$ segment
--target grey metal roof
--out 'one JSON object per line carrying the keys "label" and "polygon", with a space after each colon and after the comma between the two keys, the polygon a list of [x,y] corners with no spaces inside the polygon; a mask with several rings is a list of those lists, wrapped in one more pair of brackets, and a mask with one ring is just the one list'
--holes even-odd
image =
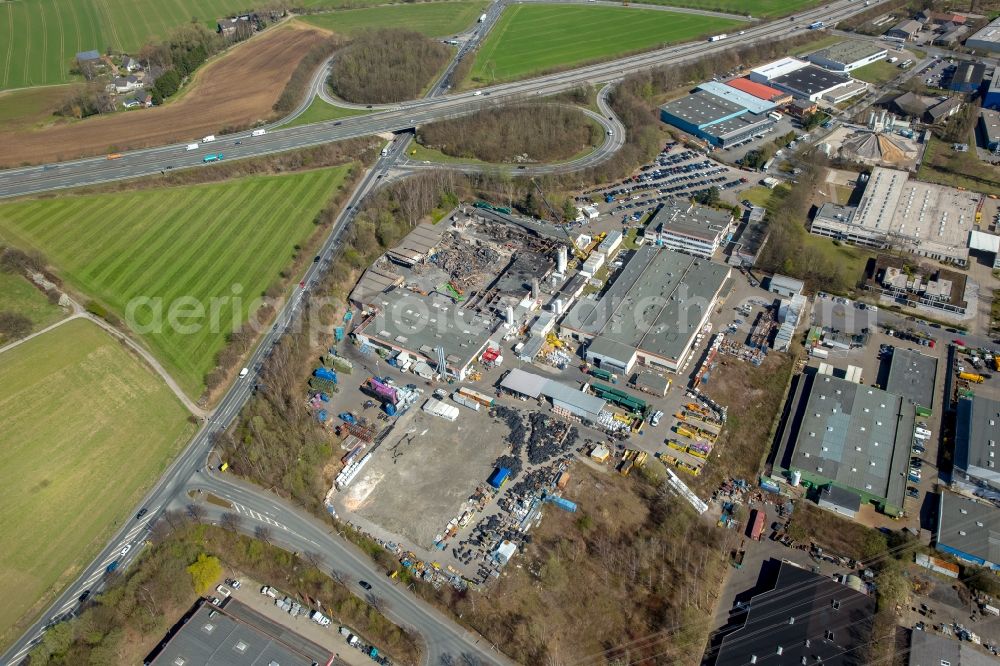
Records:
{"label": "grey metal roof", "polygon": [[[332,655],[329,651],[311,642],[288,629],[256,613],[234,599],[230,599],[222,610],[203,602],[198,609],[167,642],[151,662],[151,666],[268,666],[275,663],[285,666],[310,666],[314,663],[326,663]],[[214,618],[209,616],[216,610]]]}
{"label": "grey metal roof", "polygon": [[732,214],[703,206],[691,205],[682,205],[675,203],[665,203],[658,208],[647,224],[653,228],[666,232],[691,237],[709,242],[716,242],[722,233],[728,229],[732,221]]}
{"label": "grey metal roof", "polygon": [[514,368],[505,376],[500,385],[503,389],[512,391],[532,398],[536,398],[542,394],[542,390],[548,379],[539,375],[527,372],[518,368]]}
{"label": "grey metal roof", "polygon": [[859,41],[848,40],[817,51],[806,56],[808,60],[824,59],[828,61],[849,65],[858,61],[880,54],[886,54],[887,50],[883,47]]}
{"label": "grey metal roof", "polygon": [[973,398],[961,398],[958,402],[956,413],[955,454],[954,464],[956,468],[975,478],[1000,488],[1000,437],[1000,402],[976,394]]}
{"label": "grey metal roof", "polygon": [[889,375],[886,384],[886,390],[891,393],[905,397],[917,405],[929,409],[933,408],[934,387],[937,367],[937,359],[914,350],[903,348],[895,348],[890,363]]}
{"label": "grey metal roof", "polygon": [[373,298],[371,303],[379,309],[379,313],[362,329],[363,334],[411,351],[419,352],[434,359],[434,350],[439,346],[443,346],[447,356],[460,359],[459,367],[464,367],[481,351],[495,329],[497,323],[456,305],[449,299],[432,295],[425,296],[403,289],[398,288]]}
{"label": "grey metal roof", "polygon": [[553,401],[554,406],[563,408],[578,416],[591,420],[597,420],[598,416],[605,406],[606,401],[593,395],[588,394],[560,382],[550,379],[542,387],[542,394],[549,398]]}
{"label": "grey metal roof", "polygon": [[698,85],[698,89],[705,91],[729,101],[747,110],[757,114],[766,113],[774,109],[776,105],[771,101],[762,99],[717,81],[709,81]]}
{"label": "grey metal roof", "polygon": [[699,127],[711,124],[745,111],[745,108],[736,103],[705,91],[698,91],[663,105],[661,109],[679,118]]}
{"label": "grey metal roof", "polygon": [[814,65],[810,65],[773,79],[771,83],[778,86],[810,96],[821,93],[851,81],[849,76],[821,68]]}
{"label": "grey metal roof", "polygon": [[877,388],[858,384],[835,376],[812,375],[807,401],[797,435],[791,463],[794,467],[831,480],[843,486],[884,499],[893,507],[902,507],[905,487],[905,476],[914,424],[914,407],[900,397]]}
{"label": "grey metal roof", "polygon": [[678,359],[689,346],[706,311],[723,286],[730,272],[730,267],[674,251],[650,246],[642,246],[628,260],[612,284],[599,299],[582,299],[569,312],[560,326],[594,337],[600,335],[666,359]]}
{"label": "grey metal roof", "polygon": [[659,375],[648,372],[639,372],[634,377],[633,382],[636,387],[649,389],[655,393],[662,395],[666,392],[669,386],[669,380]]}
{"label": "grey metal roof", "polygon": [[749,112],[745,112],[735,117],[728,118],[712,124],[701,129],[706,133],[714,137],[724,140],[729,137],[743,132],[761,129],[769,125],[773,125],[775,121],[766,115],[760,115]]}
{"label": "grey metal roof", "polygon": [[860,508],[861,504],[861,498],[857,493],[832,485],[824,487],[820,495],[820,503],[826,502],[853,512],[857,512]]}
{"label": "grey metal roof", "polygon": [[864,662],[866,644],[870,637],[875,605],[873,598],[823,576],[791,564],[781,563],[773,588],[753,596],[743,626],[726,635],[720,646],[715,666],[747,666],[751,663],[797,665],[803,662],[828,666],[861,666]]}
{"label": "grey metal roof", "polygon": [[982,109],[980,112],[980,125],[987,139],[987,143],[991,145],[1000,142],[1000,111],[996,111],[988,109]]}
{"label": "grey metal roof", "polygon": [[775,274],[770,278],[769,287],[773,288],[777,287],[782,289],[795,291],[800,293],[804,287],[804,282],[800,280],[779,274]]}
{"label": "grey metal roof", "polygon": [[636,347],[625,344],[604,336],[599,335],[591,340],[587,347],[587,353],[609,358],[620,362],[619,365],[625,366],[630,364],[636,353]]}
{"label": "grey metal roof", "polygon": [[929,631],[912,631],[908,659],[908,666],[940,666],[946,663],[952,666],[1000,666],[1000,661],[973,648],[970,644]]}
{"label": "grey metal roof", "polygon": [[937,544],[942,545],[995,564],[1000,564],[1000,509],[994,506],[977,502],[962,496],[942,491],[939,502]]}

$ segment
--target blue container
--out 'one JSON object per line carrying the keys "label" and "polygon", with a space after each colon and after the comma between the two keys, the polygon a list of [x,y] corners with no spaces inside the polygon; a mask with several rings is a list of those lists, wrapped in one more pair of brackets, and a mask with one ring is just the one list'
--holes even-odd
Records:
{"label": "blue container", "polygon": [[397,412],[395,405],[390,402],[386,402],[383,406],[384,412],[389,416],[395,416]]}

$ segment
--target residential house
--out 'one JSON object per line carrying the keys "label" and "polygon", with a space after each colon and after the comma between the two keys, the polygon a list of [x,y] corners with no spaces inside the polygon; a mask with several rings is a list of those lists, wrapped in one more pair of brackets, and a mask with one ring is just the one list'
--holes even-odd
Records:
{"label": "residential house", "polygon": [[897,24],[884,33],[888,37],[905,41],[913,41],[923,27],[921,23],[912,19],[907,19]]}
{"label": "residential house", "polygon": [[928,24],[940,26],[950,23],[960,25],[966,22],[966,15],[949,12],[939,12],[926,9],[916,15],[915,19],[923,24]]}
{"label": "residential house", "polygon": [[121,63],[121,69],[124,69],[126,72],[131,73],[142,69],[141,65],[138,60],[126,55],[127,56],[123,56]]}
{"label": "residential house", "polygon": [[122,94],[138,90],[142,88],[142,83],[135,75],[131,75],[124,77],[115,77],[110,85],[112,86],[115,93]]}

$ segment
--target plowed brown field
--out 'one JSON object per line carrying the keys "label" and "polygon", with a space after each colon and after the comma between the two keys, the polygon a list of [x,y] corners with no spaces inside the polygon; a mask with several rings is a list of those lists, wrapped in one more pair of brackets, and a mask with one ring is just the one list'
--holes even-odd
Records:
{"label": "plowed brown field", "polygon": [[295,67],[313,45],[324,38],[322,31],[286,26],[267,32],[234,48],[196,73],[190,89],[177,101],[157,108],[117,113],[31,131],[0,131],[0,167],[50,162],[196,139],[235,126],[242,126],[273,116],[272,106],[281,94]]}

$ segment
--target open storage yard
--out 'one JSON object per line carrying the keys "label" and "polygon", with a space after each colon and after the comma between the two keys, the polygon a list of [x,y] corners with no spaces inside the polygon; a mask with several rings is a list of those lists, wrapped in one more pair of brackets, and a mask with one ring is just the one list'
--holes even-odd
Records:
{"label": "open storage yard", "polygon": [[111,525],[125,519],[148,484],[155,480],[194,430],[178,400],[158,377],[109,335],[87,320],[73,320],[0,355],[0,446],[4,463],[0,469],[0,522],[4,527],[5,546],[0,557],[0,582],[8,596],[0,612],[0,643],[8,643],[17,622],[39,607],[103,544]]}
{"label": "open storage yard", "polygon": [[561,5],[514,5],[507,8],[479,51],[470,74],[471,82],[484,85],[514,79],[541,72],[603,59],[668,44],[693,40],[707,35],[730,31],[742,25],[739,21],[663,11],[631,9],[612,7],[577,7]]}
{"label": "open storage yard", "polygon": [[307,16],[301,19],[313,26],[333,32],[350,35],[362,30],[392,26],[413,30],[431,37],[438,37],[450,35],[463,31],[473,25],[488,3],[481,1],[473,2],[444,2],[392,5],[332,12]]}
{"label": "open storage yard", "polygon": [[[187,393],[196,398],[202,391],[204,374],[211,370],[233,324],[245,321],[252,305],[290,263],[294,244],[304,242],[315,228],[313,220],[329,198],[342,184],[350,165],[290,175],[255,177],[208,185],[21,201],[0,206],[0,238],[22,248],[41,250],[70,284],[124,316],[132,298],[162,298],[164,312],[161,326],[151,325],[152,312],[146,306],[135,311],[137,323],[150,329],[141,336]],[[166,310],[179,298],[193,299],[205,309],[199,330],[186,335],[167,323]],[[214,299],[221,299],[217,327],[209,325],[208,316]]]}
{"label": "open storage yard", "polygon": [[426,549],[432,548],[435,536],[442,533],[461,505],[489,475],[497,457],[507,449],[505,425],[490,418],[485,410],[475,412],[463,407],[458,420],[451,422],[419,410],[423,400],[396,425],[392,434],[385,440],[369,465],[343,496],[341,505]]}
{"label": "open storage yard", "polygon": [[284,27],[268,31],[233,48],[230,52],[208,64],[195,73],[189,89],[177,100],[160,107],[132,112],[122,112],[32,131],[0,131],[0,145],[4,146],[0,160],[0,167],[55,161],[191,140],[232,127],[246,126],[271,117],[272,108],[302,57],[324,36],[320,31]]}

